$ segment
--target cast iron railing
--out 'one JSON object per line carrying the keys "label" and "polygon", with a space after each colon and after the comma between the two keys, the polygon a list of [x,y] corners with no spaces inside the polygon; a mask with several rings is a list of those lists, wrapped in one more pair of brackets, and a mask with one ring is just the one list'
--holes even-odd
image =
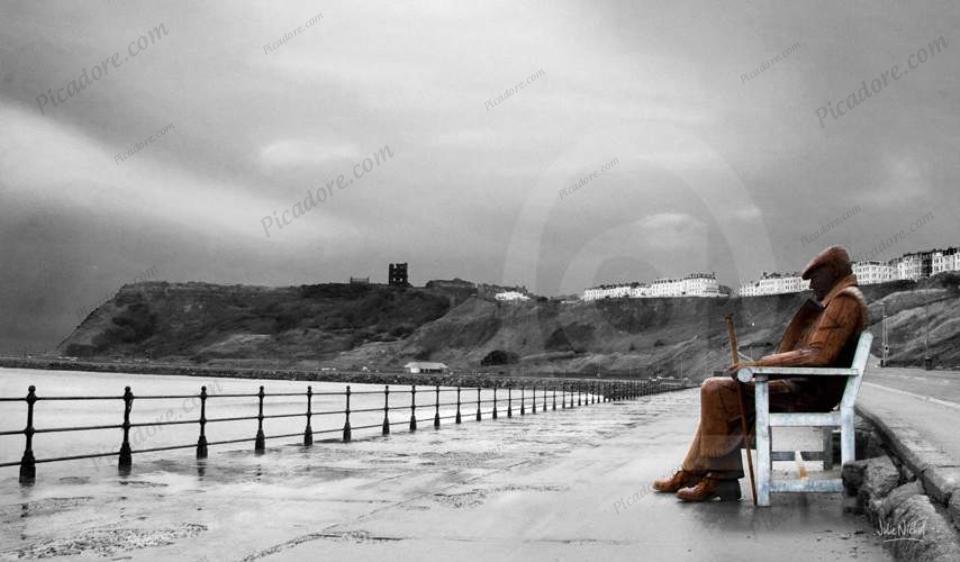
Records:
{"label": "cast iron railing", "polygon": [[[206,386],[202,386],[199,394],[135,395],[130,386],[125,387],[123,395],[77,396],[38,396],[35,386],[31,385],[25,397],[0,397],[0,402],[26,402],[26,427],[22,430],[0,431],[0,436],[25,435],[25,448],[20,462],[0,462],[0,467],[20,466],[19,482],[29,484],[36,480],[36,464],[117,456],[119,471],[124,472],[131,470],[133,455],[193,448],[197,459],[208,458],[208,446],[253,442],[255,455],[265,453],[267,439],[302,437],[303,446],[312,446],[315,435],[337,433],[344,444],[350,442],[354,431],[379,428],[382,435],[390,435],[392,425],[408,424],[409,431],[417,431],[419,422],[432,422],[434,429],[440,429],[442,420],[453,419],[455,424],[462,424],[464,408],[476,408],[475,419],[482,422],[484,404],[491,404],[490,417],[495,420],[505,400],[507,418],[514,418],[515,402],[519,402],[519,416],[535,413],[559,409],[566,409],[606,402],[637,398],[645,395],[686,388],[675,382],[639,380],[630,381],[552,381],[540,386],[541,394],[538,402],[538,385],[503,386],[492,387],[492,398],[482,399],[482,387],[441,388],[438,384],[422,394],[433,394],[432,403],[417,405],[418,386],[397,390],[386,385],[383,390],[352,391],[348,384],[344,392],[314,392],[310,385],[305,392],[286,392],[266,393],[264,385],[255,393],[228,393],[208,394]],[[69,427],[35,428],[34,410],[36,402],[75,401],[115,401],[123,401],[123,422],[118,424],[92,425]],[[122,439],[119,449],[114,451],[35,459],[32,438],[37,434],[103,430],[122,429]],[[199,399],[200,405],[199,417],[195,419],[145,422],[130,422],[135,400]],[[133,450],[130,441],[130,429],[140,427],[182,425],[198,425],[199,435],[196,443],[152,447]],[[207,402],[215,398],[253,398],[257,400],[257,416],[207,417]],[[207,441],[206,424],[258,420],[255,437]],[[307,404],[304,412],[272,414],[264,414],[264,400],[268,398],[302,396]],[[304,431],[265,436],[262,423],[266,419],[291,418],[305,417]],[[319,396],[339,396],[344,398],[344,408],[340,410],[313,411],[313,399]],[[311,422],[315,416],[344,415],[344,426],[331,429],[313,430]],[[384,413],[382,422],[357,426],[351,426],[351,414],[380,412]],[[383,395],[383,406],[351,409],[351,399],[356,397]],[[390,406],[390,393],[410,395],[409,406]],[[409,410],[409,420],[390,421],[390,411]],[[417,418],[417,407],[433,409],[433,418]],[[441,416],[440,407],[453,407],[457,408],[454,414]],[[441,394],[455,395],[455,401],[441,402]],[[476,398],[464,400],[464,393],[476,390]]]}

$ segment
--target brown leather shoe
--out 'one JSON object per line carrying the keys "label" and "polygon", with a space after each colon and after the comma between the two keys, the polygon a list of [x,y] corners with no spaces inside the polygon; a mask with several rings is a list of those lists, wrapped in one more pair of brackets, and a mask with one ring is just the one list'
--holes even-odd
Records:
{"label": "brown leather shoe", "polygon": [[694,473],[679,469],[671,477],[654,481],[652,487],[656,492],[667,493],[674,493],[683,488],[689,486],[695,486],[704,475]]}
{"label": "brown leather shoe", "polygon": [[722,501],[740,500],[741,496],[740,484],[738,480],[720,480],[708,477],[704,477],[696,485],[678,490],[676,494],[679,499],[689,502],[699,502],[711,500],[717,497]]}

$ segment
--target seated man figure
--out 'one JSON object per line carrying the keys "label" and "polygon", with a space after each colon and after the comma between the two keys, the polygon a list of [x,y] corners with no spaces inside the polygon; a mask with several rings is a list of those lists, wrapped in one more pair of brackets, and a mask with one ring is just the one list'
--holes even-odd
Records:
{"label": "seated man figure", "polygon": [[[849,255],[843,247],[834,246],[824,250],[805,267],[801,278],[808,280],[817,300],[808,300],[793,317],[775,353],[740,365],[769,366],[851,366],[860,333],[868,323],[868,310],[852,270]],[[681,468],[669,478],[655,481],[652,486],[657,492],[674,493],[683,501],[702,501],[717,498],[722,499],[740,499],[739,479],[744,476],[740,450],[743,443],[736,376],[737,366],[730,366],[725,376],[706,378],[701,387],[701,408],[699,426]],[[768,385],[771,411],[830,411],[840,402],[846,383],[845,377],[772,377]],[[743,384],[744,398],[748,427],[754,427],[754,385]]]}

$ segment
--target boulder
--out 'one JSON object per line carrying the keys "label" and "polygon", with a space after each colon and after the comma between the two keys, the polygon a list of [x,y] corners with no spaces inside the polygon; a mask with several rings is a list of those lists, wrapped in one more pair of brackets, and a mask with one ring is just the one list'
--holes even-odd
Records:
{"label": "boulder", "polygon": [[920,495],[924,493],[923,487],[919,481],[912,481],[895,488],[887,497],[882,500],[880,507],[877,513],[877,517],[882,520],[888,519],[894,510],[907,499],[913,496]]}
{"label": "boulder", "polygon": [[891,517],[881,522],[878,530],[881,540],[892,549],[897,559],[918,562],[943,562],[960,560],[960,542],[954,529],[945,516],[938,511],[926,495],[913,495],[902,501],[892,512]]}
{"label": "boulder", "polygon": [[868,459],[849,462],[842,466],[842,478],[849,495],[857,495],[865,502],[870,499],[881,499],[891,492],[899,484],[900,473],[889,457],[881,456]]}

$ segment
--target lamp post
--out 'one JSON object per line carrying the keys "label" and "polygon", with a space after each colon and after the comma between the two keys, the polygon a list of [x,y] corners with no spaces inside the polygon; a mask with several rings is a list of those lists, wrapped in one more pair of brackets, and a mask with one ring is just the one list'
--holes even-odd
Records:
{"label": "lamp post", "polygon": [[929,353],[929,316],[928,303],[925,299],[924,306],[924,357],[923,362],[925,370],[932,370],[932,359]]}
{"label": "lamp post", "polygon": [[888,359],[889,347],[888,343],[887,318],[885,303],[881,303],[882,311],[881,329],[882,335],[882,346],[881,367],[884,367],[888,365]]}

